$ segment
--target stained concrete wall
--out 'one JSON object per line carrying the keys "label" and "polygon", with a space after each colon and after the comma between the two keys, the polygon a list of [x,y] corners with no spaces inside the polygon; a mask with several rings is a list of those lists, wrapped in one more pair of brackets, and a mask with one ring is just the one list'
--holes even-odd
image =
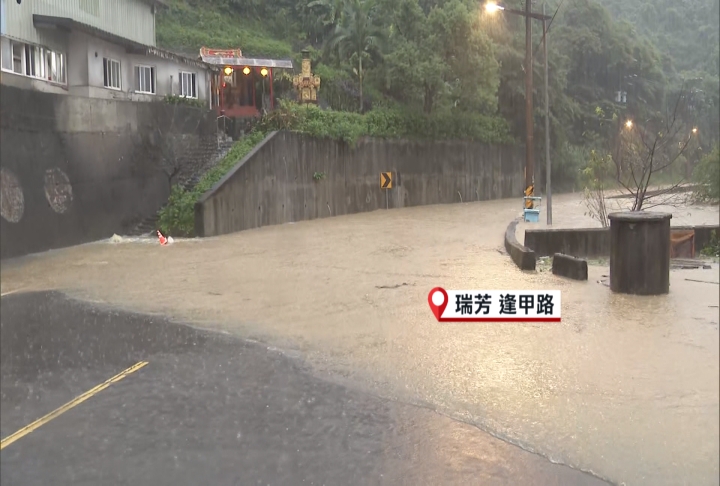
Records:
{"label": "stained concrete wall", "polygon": [[[2,85],[0,91],[0,198],[2,202],[0,224],[0,257],[5,258],[92,241],[123,232],[135,222],[154,213],[167,200],[170,186],[165,171],[171,163],[183,167],[195,161],[187,157],[191,148],[216,139],[215,117],[209,112],[185,106],[91,99],[38,92]],[[168,161],[170,151],[179,155],[176,160]]]}
{"label": "stained concrete wall", "polygon": [[[431,142],[391,140],[364,138],[352,146],[330,139],[320,139],[289,132],[273,132],[197,202],[195,209],[195,229],[198,236],[214,236],[257,227],[381,209],[434,204],[464,202],[522,196],[523,188],[524,150],[522,146],[493,146],[472,142]],[[380,188],[380,172],[393,171],[394,187],[388,191]]]}

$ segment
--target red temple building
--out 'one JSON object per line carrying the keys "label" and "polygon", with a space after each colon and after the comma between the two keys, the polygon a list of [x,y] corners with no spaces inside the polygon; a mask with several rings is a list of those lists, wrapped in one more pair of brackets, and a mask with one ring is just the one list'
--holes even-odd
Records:
{"label": "red temple building", "polygon": [[273,86],[273,69],[293,69],[292,60],[255,59],[243,57],[240,49],[222,50],[203,47],[200,51],[200,56],[203,62],[219,68],[219,72],[212,76],[211,92],[213,97],[213,105],[219,114],[231,118],[249,118],[261,116],[263,111],[268,111],[274,109]]}

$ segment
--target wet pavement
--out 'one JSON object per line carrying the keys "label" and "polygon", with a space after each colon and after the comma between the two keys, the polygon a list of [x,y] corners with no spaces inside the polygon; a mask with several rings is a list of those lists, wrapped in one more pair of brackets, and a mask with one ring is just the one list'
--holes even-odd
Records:
{"label": "wet pavement", "polygon": [[140,361],[148,364],[5,446],[0,454],[0,481],[2,485],[208,485],[384,485],[389,484],[576,485],[599,486],[606,483],[512,446],[470,426],[421,408],[390,401],[315,377],[299,361],[255,343],[243,342],[230,336],[198,330],[158,318],[121,312],[69,299],[53,291],[10,295],[2,298],[1,331],[1,431],[4,438]]}
{"label": "wet pavement", "polygon": [[[315,375],[389,400],[430,408],[573,468],[590,471],[619,485],[719,485],[720,439],[718,305],[718,284],[692,282],[686,279],[718,281],[718,265],[709,270],[671,272],[671,294],[657,297],[615,296],[601,281],[606,268],[591,266],[589,282],[571,282],[546,272],[522,273],[501,250],[506,224],[521,213],[517,199],[383,211],[264,228],[203,240],[180,240],[168,247],[137,242],[92,244],[6,262],[2,266],[2,291],[60,289],[75,297],[114,307],[166,316],[261,342],[300,355]],[[452,289],[553,289],[563,291],[563,321],[558,324],[439,324],[427,307],[427,292],[437,285]],[[555,198],[555,218],[559,222],[583,210],[581,202],[570,195]],[[694,223],[717,223],[717,207],[701,212],[689,209]]]}

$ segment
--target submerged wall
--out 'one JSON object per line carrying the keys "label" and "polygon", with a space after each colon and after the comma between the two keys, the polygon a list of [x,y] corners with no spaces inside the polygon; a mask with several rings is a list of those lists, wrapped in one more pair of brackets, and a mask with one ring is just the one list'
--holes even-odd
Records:
{"label": "submerged wall", "polygon": [[[319,139],[292,132],[273,132],[241,161],[217,184],[198,201],[195,208],[195,229],[198,236],[214,236],[257,227],[381,209],[515,197],[522,198],[524,182],[524,148],[520,146],[495,146],[474,142],[429,142],[364,138],[353,146],[330,139]],[[381,172],[393,172],[393,189],[380,189]]]}
{"label": "submerged wall", "polygon": [[121,233],[140,219],[154,213],[167,200],[170,185],[167,173],[176,165],[183,169],[180,175],[192,171],[188,167],[197,162],[190,154],[193,148],[217,142],[214,115],[196,108],[155,103],[102,100],[39,92],[1,85],[0,90],[0,257],[7,258],[92,241]]}

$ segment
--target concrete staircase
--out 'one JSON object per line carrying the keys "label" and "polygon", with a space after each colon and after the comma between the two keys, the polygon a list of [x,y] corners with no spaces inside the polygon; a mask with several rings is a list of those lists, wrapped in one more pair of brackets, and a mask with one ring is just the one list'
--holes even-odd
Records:
{"label": "concrete staircase", "polygon": [[[196,186],[204,174],[220,162],[228,153],[234,144],[234,140],[223,133],[219,133],[217,142],[209,142],[198,148],[197,153],[192,155],[191,158],[200,159],[204,159],[195,164],[187,164],[192,170],[181,171],[177,178],[177,185],[181,186],[184,190],[191,190]],[[153,214],[146,217],[134,225],[126,233],[127,236],[144,236],[149,235],[154,236],[157,229],[158,215],[159,210]]]}

